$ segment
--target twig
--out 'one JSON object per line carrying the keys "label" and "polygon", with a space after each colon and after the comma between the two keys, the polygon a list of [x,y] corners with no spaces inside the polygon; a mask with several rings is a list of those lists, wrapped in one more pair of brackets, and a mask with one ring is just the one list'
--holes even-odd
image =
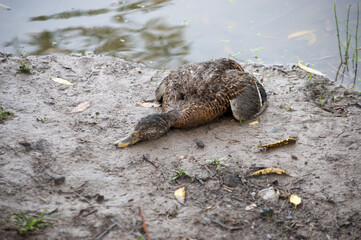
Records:
{"label": "twig", "polygon": [[203,167],[210,173],[211,177],[214,177],[216,175],[206,166]]}
{"label": "twig", "polygon": [[337,213],[336,209],[334,215],[335,225],[338,230],[339,228],[339,227],[337,219]]}
{"label": "twig", "polygon": [[114,223],[110,226],[103,232],[96,237],[96,240],[98,240],[102,238],[107,234],[116,226],[120,227],[121,229],[122,227],[119,223],[112,219],[110,220]]}
{"label": "twig", "polygon": [[142,220],[142,225],[146,235],[146,239],[149,240],[150,240],[149,234],[146,224],[145,220],[142,214],[140,206],[138,206],[139,214]]}
{"label": "twig", "polygon": [[215,136],[215,138],[221,140],[221,141],[225,141],[229,143],[241,142],[239,140],[233,139],[224,139],[217,136]]}
{"label": "twig", "polygon": [[146,155],[141,156],[144,158],[142,159],[146,161],[155,167],[155,168],[159,168],[158,167],[154,162],[150,161],[148,156]]}
{"label": "twig", "polygon": [[242,229],[242,227],[230,227],[220,222],[215,220],[211,220],[211,222],[216,224],[227,230],[231,231],[236,230]]}
{"label": "twig", "polygon": [[336,136],[336,138],[337,138],[345,132],[346,131],[342,131],[341,133]]}

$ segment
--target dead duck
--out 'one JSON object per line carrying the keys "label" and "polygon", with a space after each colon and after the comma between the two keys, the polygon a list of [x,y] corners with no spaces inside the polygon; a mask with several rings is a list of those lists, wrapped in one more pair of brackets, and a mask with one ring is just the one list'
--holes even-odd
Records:
{"label": "dead duck", "polygon": [[210,122],[230,110],[237,120],[247,120],[260,113],[266,107],[267,96],[263,87],[251,73],[247,73],[237,62],[229,59],[220,59],[197,63],[187,64],[179,67],[171,71],[167,77],[162,81],[156,91],[156,99],[161,102],[162,113],[151,114],[140,119],[132,133],[128,136],[115,142],[115,146],[123,148],[141,141],[156,139],[168,132],[170,128],[189,128],[199,126]]}

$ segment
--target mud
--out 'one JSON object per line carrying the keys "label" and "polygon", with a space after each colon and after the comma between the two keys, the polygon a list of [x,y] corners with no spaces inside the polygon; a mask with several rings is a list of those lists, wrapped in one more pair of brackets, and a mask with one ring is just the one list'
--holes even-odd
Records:
{"label": "mud", "polygon": [[[0,124],[0,239],[142,239],[145,235],[138,207],[139,206],[149,231],[149,239],[359,239],[361,234],[360,115],[360,94],[334,86],[327,78],[312,76],[301,70],[283,66],[245,65],[245,69],[264,79],[264,85],[269,97],[269,107],[257,118],[258,124],[240,123],[227,115],[205,126],[186,130],[173,129],[163,137],[153,141],[140,143],[125,149],[116,149],[111,143],[130,132],[140,117],[160,111],[160,108],[146,108],[136,103],[155,102],[154,90],[167,72],[148,68],[142,65],[110,57],[28,56],[33,73],[25,74],[15,70],[20,66],[19,58],[0,54],[0,104],[15,115]],[[49,226],[36,233],[20,236],[10,218],[15,213],[38,214],[46,209],[52,216]],[[275,142],[290,137],[297,137],[298,143],[260,152],[256,145]],[[279,167],[293,176],[273,175],[249,177],[252,172],[265,167]],[[185,204],[179,204],[173,195],[174,190],[187,185]],[[277,197],[266,201],[257,193],[272,186]],[[73,108],[84,101],[91,101],[90,108],[80,113],[70,114]],[[183,168],[192,176],[170,181],[177,169]],[[227,158],[220,170],[205,161],[215,158]],[[62,85],[49,79],[49,74],[77,84],[73,86]],[[302,203],[295,208],[288,200],[291,193],[302,198]],[[64,183],[53,180],[65,176]]]}

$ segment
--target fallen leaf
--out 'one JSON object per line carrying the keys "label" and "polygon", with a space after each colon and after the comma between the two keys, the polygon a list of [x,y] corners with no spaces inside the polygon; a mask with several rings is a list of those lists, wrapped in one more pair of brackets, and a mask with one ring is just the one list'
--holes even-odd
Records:
{"label": "fallen leaf", "polygon": [[71,113],[78,113],[83,111],[90,107],[91,103],[91,101],[87,101],[82,103],[81,103],[72,109]]}
{"label": "fallen leaf", "polygon": [[312,33],[316,30],[303,30],[305,31],[300,31],[292,33],[288,35],[288,39],[292,39],[293,38],[298,37],[311,33]]}
{"label": "fallen leaf", "polygon": [[302,202],[302,199],[296,195],[292,194],[290,198],[290,202],[294,204],[295,208]]}
{"label": "fallen leaf", "polygon": [[0,7],[6,10],[11,10],[11,8],[5,5],[0,3]]}
{"label": "fallen leaf", "polygon": [[179,203],[184,204],[185,202],[185,194],[186,196],[185,188],[187,187],[183,187],[178,189],[174,192],[175,199],[176,198]]}
{"label": "fallen leaf", "polygon": [[264,168],[266,169],[262,169],[251,174],[250,176],[267,175],[272,174],[287,175],[291,176],[290,174],[283,170],[278,168]]}
{"label": "fallen leaf", "polygon": [[64,79],[59,78],[51,76],[52,75],[49,75],[50,79],[58,83],[65,85],[76,85],[72,83],[71,83],[68,81]]}
{"label": "fallen leaf", "polygon": [[304,70],[305,71],[306,71],[313,74],[324,76],[324,75],[326,75],[321,72],[317,70],[307,67],[302,64],[301,63],[299,60],[298,56],[297,58],[298,62],[298,67]]}
{"label": "fallen leaf", "polygon": [[207,210],[208,210],[212,208],[212,206],[209,206],[204,209]]}
{"label": "fallen leaf", "polygon": [[259,121],[258,120],[248,123],[250,125],[254,125],[259,124]]}
{"label": "fallen leaf", "polygon": [[295,138],[287,138],[285,139],[274,143],[262,145],[258,145],[257,147],[267,149],[271,148],[275,148],[287,145],[296,143],[297,139]]}
{"label": "fallen leaf", "polygon": [[301,31],[293,33],[289,35],[288,34],[288,39],[297,38],[299,38],[296,40],[305,40],[307,41],[309,46],[313,45],[317,40],[317,38],[314,32],[316,30],[304,30],[306,31]]}
{"label": "fallen leaf", "polygon": [[136,105],[147,108],[156,108],[161,106],[160,104],[147,102],[143,103],[138,103],[137,101]]}

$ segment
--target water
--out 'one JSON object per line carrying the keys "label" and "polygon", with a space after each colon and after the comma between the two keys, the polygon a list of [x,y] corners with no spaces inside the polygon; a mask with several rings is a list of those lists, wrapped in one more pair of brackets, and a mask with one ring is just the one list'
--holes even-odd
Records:
{"label": "water", "polygon": [[[208,60],[213,58],[230,57],[242,62],[253,62],[267,64],[297,64],[296,55],[311,67],[323,72],[331,79],[335,79],[335,73],[340,63],[333,5],[333,1],[325,0],[315,1],[309,0],[305,1],[265,0],[252,1],[238,0],[205,0],[189,1],[185,0],[171,1],[163,0],[141,1],[97,1],[93,0],[81,1],[57,1],[35,0],[31,1],[9,0],[0,0],[1,3],[11,7],[11,12],[0,8],[0,51],[15,54],[19,51],[37,55],[52,54],[74,54],[89,55],[96,54],[111,55],[144,63],[150,67],[171,69],[184,63]],[[350,54],[354,53],[355,46],[354,39],[357,20],[357,1],[336,1],[337,12],[342,43],[345,44],[345,28],[348,6],[352,4],[350,12],[349,28],[352,35]],[[349,85],[354,79],[353,68],[349,65],[350,72],[345,71],[344,85]],[[356,90],[361,89],[361,76],[358,70]],[[293,33],[298,33],[308,31],[299,37],[288,37]],[[359,35],[361,43],[361,26],[359,26]]]}

